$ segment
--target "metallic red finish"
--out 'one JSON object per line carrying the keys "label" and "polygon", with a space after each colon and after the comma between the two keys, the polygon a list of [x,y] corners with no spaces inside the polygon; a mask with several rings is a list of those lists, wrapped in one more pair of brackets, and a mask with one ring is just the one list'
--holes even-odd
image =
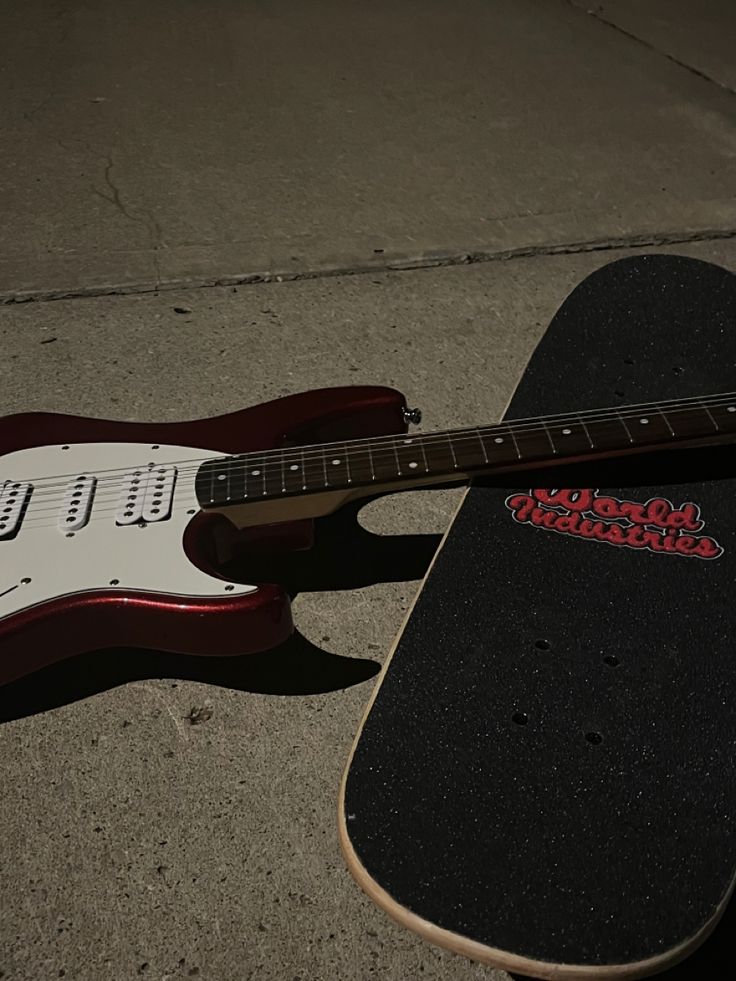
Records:
{"label": "metallic red finish", "polygon": [[179,653],[215,655],[235,655],[255,652],[273,647],[287,638],[293,629],[288,598],[278,586],[262,585],[254,593],[238,597],[190,598],[117,590],[73,594],[26,610],[0,621],[0,683],[6,683],[54,662],[86,650],[113,646],[147,647]]}
{"label": "metallic red finish", "polygon": [[[0,620],[0,683],[7,682],[54,662],[85,650],[115,646],[147,647],[174,652],[217,656],[253,653],[274,647],[288,637],[293,629],[288,595],[279,585],[259,585],[254,593],[238,597],[191,598],[117,590],[85,592],[62,597]],[[134,423],[46,413],[28,413],[0,418],[0,455],[35,446],[81,442],[142,442],[175,444],[229,453],[405,432],[404,397],[391,388],[358,386],[318,390],[294,395],[223,416],[177,423]],[[252,547],[306,548],[311,544],[312,522],[298,521],[293,524],[236,533],[231,526],[196,515],[185,533],[184,550],[193,563],[215,573],[234,551]]]}
{"label": "metallic red finish", "polygon": [[357,386],[317,390],[293,395],[221,416],[175,423],[142,423],[105,420],[61,414],[25,413],[0,418],[0,454],[35,446],[72,442],[126,441],[176,444],[233,453],[273,448],[289,443],[302,444],[322,441],[385,435],[407,430],[402,411],[406,404],[402,395],[394,389],[374,386]]}

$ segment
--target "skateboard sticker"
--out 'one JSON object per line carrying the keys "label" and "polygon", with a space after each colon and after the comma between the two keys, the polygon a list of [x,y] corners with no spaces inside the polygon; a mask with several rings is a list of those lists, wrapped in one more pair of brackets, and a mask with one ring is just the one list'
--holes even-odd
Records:
{"label": "skateboard sticker", "polygon": [[643,503],[602,494],[599,489],[569,489],[531,489],[526,493],[516,493],[506,498],[505,503],[517,523],[586,540],[601,542],[619,547],[711,560],[719,558],[725,550],[713,537],[693,534],[704,527],[699,505],[688,501],[678,507],[665,497],[654,497]]}

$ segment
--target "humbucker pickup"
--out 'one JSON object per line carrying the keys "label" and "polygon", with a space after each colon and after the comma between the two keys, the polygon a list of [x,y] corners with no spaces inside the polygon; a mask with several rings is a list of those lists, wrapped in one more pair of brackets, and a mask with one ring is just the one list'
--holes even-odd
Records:
{"label": "humbucker pickup", "polygon": [[117,525],[131,525],[143,523],[151,523],[168,519],[171,514],[177,471],[175,466],[160,466],[144,470],[139,470],[126,474],[122,480],[122,488],[118,500],[116,519]]}

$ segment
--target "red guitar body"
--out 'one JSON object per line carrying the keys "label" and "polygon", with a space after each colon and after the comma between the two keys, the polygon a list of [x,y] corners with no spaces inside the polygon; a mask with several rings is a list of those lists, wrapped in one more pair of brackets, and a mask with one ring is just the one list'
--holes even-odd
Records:
{"label": "red guitar body", "polygon": [[[251,592],[238,596],[236,586],[232,595],[186,596],[114,586],[114,580],[104,588],[75,590],[0,617],[0,684],[63,658],[91,649],[130,646],[201,655],[239,655],[269,649],[284,641],[293,630],[289,597],[278,584],[260,584]],[[204,448],[223,455],[406,432],[405,401],[401,393],[385,387],[359,387],[325,389],[294,395],[218,417],[179,423],[132,423],[44,413],[19,414],[0,419],[0,465],[7,454],[54,444],[116,443],[163,444]],[[222,579],[221,565],[245,549],[305,549],[313,543],[313,520],[238,530],[223,517],[198,511],[189,519],[183,538],[183,549],[192,565]],[[0,595],[24,588],[11,582],[10,573],[5,582],[0,577]],[[0,567],[2,571],[5,542],[0,541]]]}

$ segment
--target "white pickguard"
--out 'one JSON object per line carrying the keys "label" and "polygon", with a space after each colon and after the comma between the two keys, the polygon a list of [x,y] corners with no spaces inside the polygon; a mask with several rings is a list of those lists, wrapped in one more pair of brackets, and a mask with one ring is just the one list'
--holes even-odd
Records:
{"label": "white pickguard", "polygon": [[[193,487],[198,463],[223,454],[189,447],[127,443],[84,443],[38,447],[0,456],[0,487],[6,481],[29,481],[34,487],[16,537],[0,541],[0,618],[48,600],[88,590],[121,589],[196,597],[235,596],[253,592],[257,587],[233,583],[206,574],[191,563],[183,548],[183,531],[199,508]],[[124,475],[151,463],[176,465],[178,469],[170,517],[144,524],[116,525],[117,503]],[[97,475],[97,484],[87,523],[71,535],[58,525],[68,481],[81,474]]]}

